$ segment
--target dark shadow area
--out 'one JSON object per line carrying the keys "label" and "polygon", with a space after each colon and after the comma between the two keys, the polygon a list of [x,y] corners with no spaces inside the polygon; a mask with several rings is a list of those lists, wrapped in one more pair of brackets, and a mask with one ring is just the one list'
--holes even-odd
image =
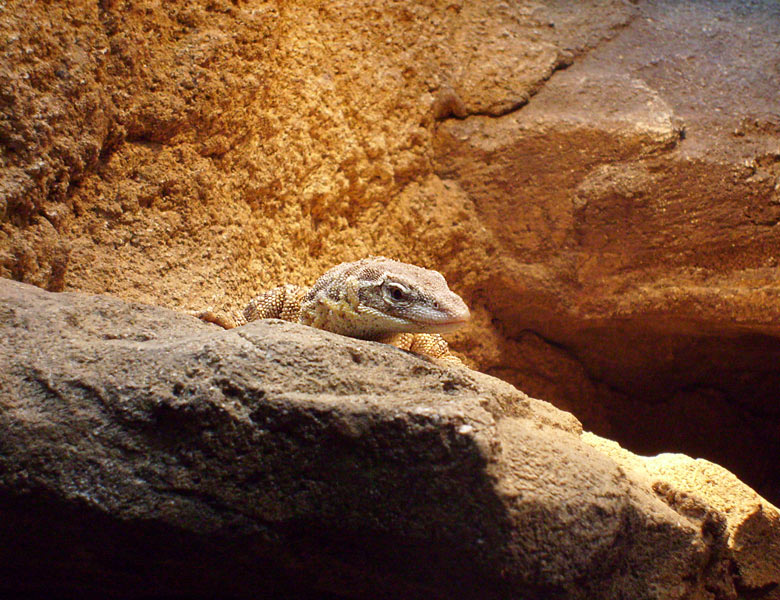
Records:
{"label": "dark shadow area", "polygon": [[[572,410],[587,430],[614,440],[633,452],[644,455],[673,452],[706,459],[725,467],[775,505],[780,503],[780,338],[753,333],[695,334],[696,325],[667,323],[658,327],[659,320],[649,317],[645,321],[624,322],[575,333],[575,346],[566,346],[560,351],[583,365],[585,378],[579,385],[590,390],[582,395],[587,406],[571,406],[572,395],[555,397],[555,388],[534,380],[535,374],[526,372],[528,386],[547,391],[546,399]],[[526,381],[514,382],[522,387]]]}
{"label": "dark shadow area", "polygon": [[623,370],[618,366],[606,369],[596,364],[602,381],[616,392],[607,402],[606,410],[614,439],[635,453],[652,455],[664,452],[680,452],[695,458],[704,458],[725,467],[775,505],[780,504],[780,377],[780,339],[771,336],[754,334],[714,336],[653,336],[651,331],[644,335],[602,332],[602,339],[620,336],[626,341],[622,344],[615,340],[615,349],[625,348],[624,357],[632,358],[631,347],[642,348],[646,355],[646,370],[628,362]]}
{"label": "dark shadow area", "polygon": [[67,503],[51,494],[35,493],[14,496],[4,490],[0,496],[0,535],[6,543],[0,544],[0,595],[4,598],[53,598],[174,600],[260,598],[290,598],[296,600],[338,600],[345,597],[316,589],[315,580],[304,572],[290,570],[271,556],[259,561],[251,539],[200,536],[160,523],[116,520],[91,507]]}

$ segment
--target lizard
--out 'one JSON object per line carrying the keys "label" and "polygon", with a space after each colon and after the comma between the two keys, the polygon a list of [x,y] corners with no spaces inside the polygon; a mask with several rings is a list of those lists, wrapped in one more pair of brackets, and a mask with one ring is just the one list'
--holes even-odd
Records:
{"label": "lizard", "polygon": [[309,288],[289,284],[278,286],[251,299],[240,316],[203,310],[196,315],[201,319],[229,329],[257,319],[276,318],[303,324],[354,338],[384,342],[408,351],[450,364],[462,364],[451,352],[441,333],[453,331],[468,321],[470,313],[464,301],[450,290],[444,277],[439,272],[379,256],[371,256],[354,262],[344,262],[327,271]]}

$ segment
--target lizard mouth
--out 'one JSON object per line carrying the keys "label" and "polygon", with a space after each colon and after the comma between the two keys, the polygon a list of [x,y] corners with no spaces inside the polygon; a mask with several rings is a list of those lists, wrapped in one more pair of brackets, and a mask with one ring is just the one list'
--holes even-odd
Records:
{"label": "lizard mouth", "polygon": [[460,318],[456,319],[452,319],[447,321],[433,321],[420,324],[425,327],[425,332],[434,333],[446,333],[451,332],[459,328],[467,322],[468,318]]}

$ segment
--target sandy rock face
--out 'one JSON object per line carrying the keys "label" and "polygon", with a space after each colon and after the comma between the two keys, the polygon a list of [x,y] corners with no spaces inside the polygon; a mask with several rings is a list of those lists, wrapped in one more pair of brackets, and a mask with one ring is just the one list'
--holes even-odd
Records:
{"label": "sandy rock face", "polygon": [[[136,597],[140,594],[251,597],[275,594],[296,597],[473,598],[737,598],[735,585],[758,593],[780,580],[774,559],[780,536],[777,509],[754,493],[744,506],[724,498],[705,515],[669,500],[688,490],[674,476],[658,470],[652,486],[636,466],[640,457],[585,439],[578,420],[493,378],[463,368],[445,369],[386,345],[355,340],[280,321],[261,321],[228,332],[168,310],[80,294],[53,294],[3,279],[0,288],[3,371],[0,375],[0,493],[4,516],[0,549],[2,592],[93,597]],[[742,576],[737,513],[754,515],[759,506],[763,538],[754,537],[750,575]],[[741,484],[725,471],[709,480],[710,488],[722,491]]]}
{"label": "sandy rock face", "polygon": [[257,2],[209,1],[35,3],[4,1],[0,19],[0,275],[48,289],[102,293],[177,309],[240,308],[255,292],[285,282],[307,285],[337,263],[377,253],[439,270],[473,310],[473,325],[454,336],[454,346],[475,366],[576,414],[586,427],[642,453],[683,452],[724,465],[776,504],[780,503],[777,391],[780,387],[778,224],[780,220],[780,127],[779,8],[772,0],[681,3],[669,0],[560,2]]}
{"label": "sandy rock face", "polygon": [[[570,62],[575,51],[607,37],[633,13],[620,2],[599,3],[581,15],[568,15],[553,26],[554,9],[540,5],[402,2],[393,4],[349,3],[344,5],[240,4],[225,1],[148,4],[73,2],[58,12],[11,2],[0,17],[3,29],[9,32],[9,50],[2,68],[9,83],[5,95],[15,119],[7,128],[25,135],[25,153],[10,145],[3,159],[28,173],[19,194],[31,205],[24,211],[7,204],[0,243],[0,274],[46,287],[53,271],[51,251],[33,234],[43,228],[64,248],[63,273],[48,287],[104,291],[151,302],[194,307],[205,301],[236,306],[257,289],[289,278],[304,284],[336,262],[382,252],[428,264],[447,255],[453,232],[470,241],[473,222],[456,223],[468,215],[468,206],[433,211],[441,194],[433,174],[432,139],[438,119],[475,113],[499,115],[525,103],[555,71]],[[58,147],[83,142],[82,119],[112,132],[94,136],[98,161],[80,160],[90,168],[79,170],[78,187],[63,180],[63,194],[55,195],[50,180],[35,174],[33,161],[55,162],[34,148],[47,146],[33,124],[48,113],[35,103],[47,94],[51,105],[71,108],[52,135]],[[77,58],[84,72],[75,90],[43,75]],[[106,107],[100,119],[72,103],[94,93]],[[18,181],[12,170],[2,170],[3,186]],[[435,227],[440,212],[447,223],[446,233]],[[28,72],[32,61],[43,74],[32,79]],[[91,36],[77,35],[76,26],[91,30]]]}

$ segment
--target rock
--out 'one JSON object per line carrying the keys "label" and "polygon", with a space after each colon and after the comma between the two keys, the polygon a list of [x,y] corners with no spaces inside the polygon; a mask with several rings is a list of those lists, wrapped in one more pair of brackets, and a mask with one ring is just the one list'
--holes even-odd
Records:
{"label": "rock", "polygon": [[472,308],[473,324],[453,336],[453,345],[472,365],[577,415],[586,428],[640,453],[681,452],[720,464],[773,503],[780,504],[780,404],[780,315],[778,245],[780,234],[780,9],[774,0],[703,2],[598,0],[538,2],[369,1],[357,3],[192,2],[181,0],[140,4],[111,0],[50,3],[9,0],[0,9],[3,55],[0,65],[0,275],[48,289],[100,293],[177,309],[239,309],[257,292],[285,282],[307,285],[336,263],[378,253],[438,270]]}
{"label": "rock", "polygon": [[[632,464],[642,459],[584,439],[577,419],[496,379],[464,368],[447,369],[383,344],[355,340],[281,321],[259,321],[228,332],[173,311],[78,293],[54,294],[20,283],[0,279],[0,360],[0,500],[4,517],[0,525],[0,591],[10,594],[127,598],[141,595],[230,596],[437,598],[736,598],[735,586],[753,586],[757,595],[778,582],[777,568],[761,563],[760,552],[747,550],[751,567],[745,579],[728,565],[743,565],[740,527],[720,526],[740,510],[725,493],[707,520],[671,501],[680,474],[655,472],[664,489],[651,485]],[[777,547],[777,509],[750,491],[744,515],[761,513],[766,547]],[[727,472],[713,468],[709,487],[744,486]]]}
{"label": "rock", "polygon": [[774,589],[780,579],[780,512],[730,473],[718,465],[702,459],[695,459],[679,454],[663,454],[652,457],[643,457],[632,454],[613,442],[587,432],[582,435],[582,440],[608,455],[625,468],[647,481],[652,489],[675,510],[712,528],[725,528],[724,537],[732,562],[738,573],[743,588]]}
{"label": "rock", "polygon": [[780,301],[776,256],[780,216],[778,167],[780,105],[777,42],[780,37],[780,14],[775,3],[701,3],[684,5],[661,1],[636,3],[638,11],[606,41],[549,78],[524,108],[496,118],[473,116],[441,122],[434,138],[434,168],[451,194],[473,204],[473,229],[482,228],[476,246],[487,250],[460,253],[459,272],[480,274],[463,276],[462,286],[476,290],[471,303],[485,305],[479,326],[461,334],[462,346],[481,368],[576,413],[585,425],[642,453],[681,451],[725,464],[776,504],[780,495],[777,392],[780,387]]}

